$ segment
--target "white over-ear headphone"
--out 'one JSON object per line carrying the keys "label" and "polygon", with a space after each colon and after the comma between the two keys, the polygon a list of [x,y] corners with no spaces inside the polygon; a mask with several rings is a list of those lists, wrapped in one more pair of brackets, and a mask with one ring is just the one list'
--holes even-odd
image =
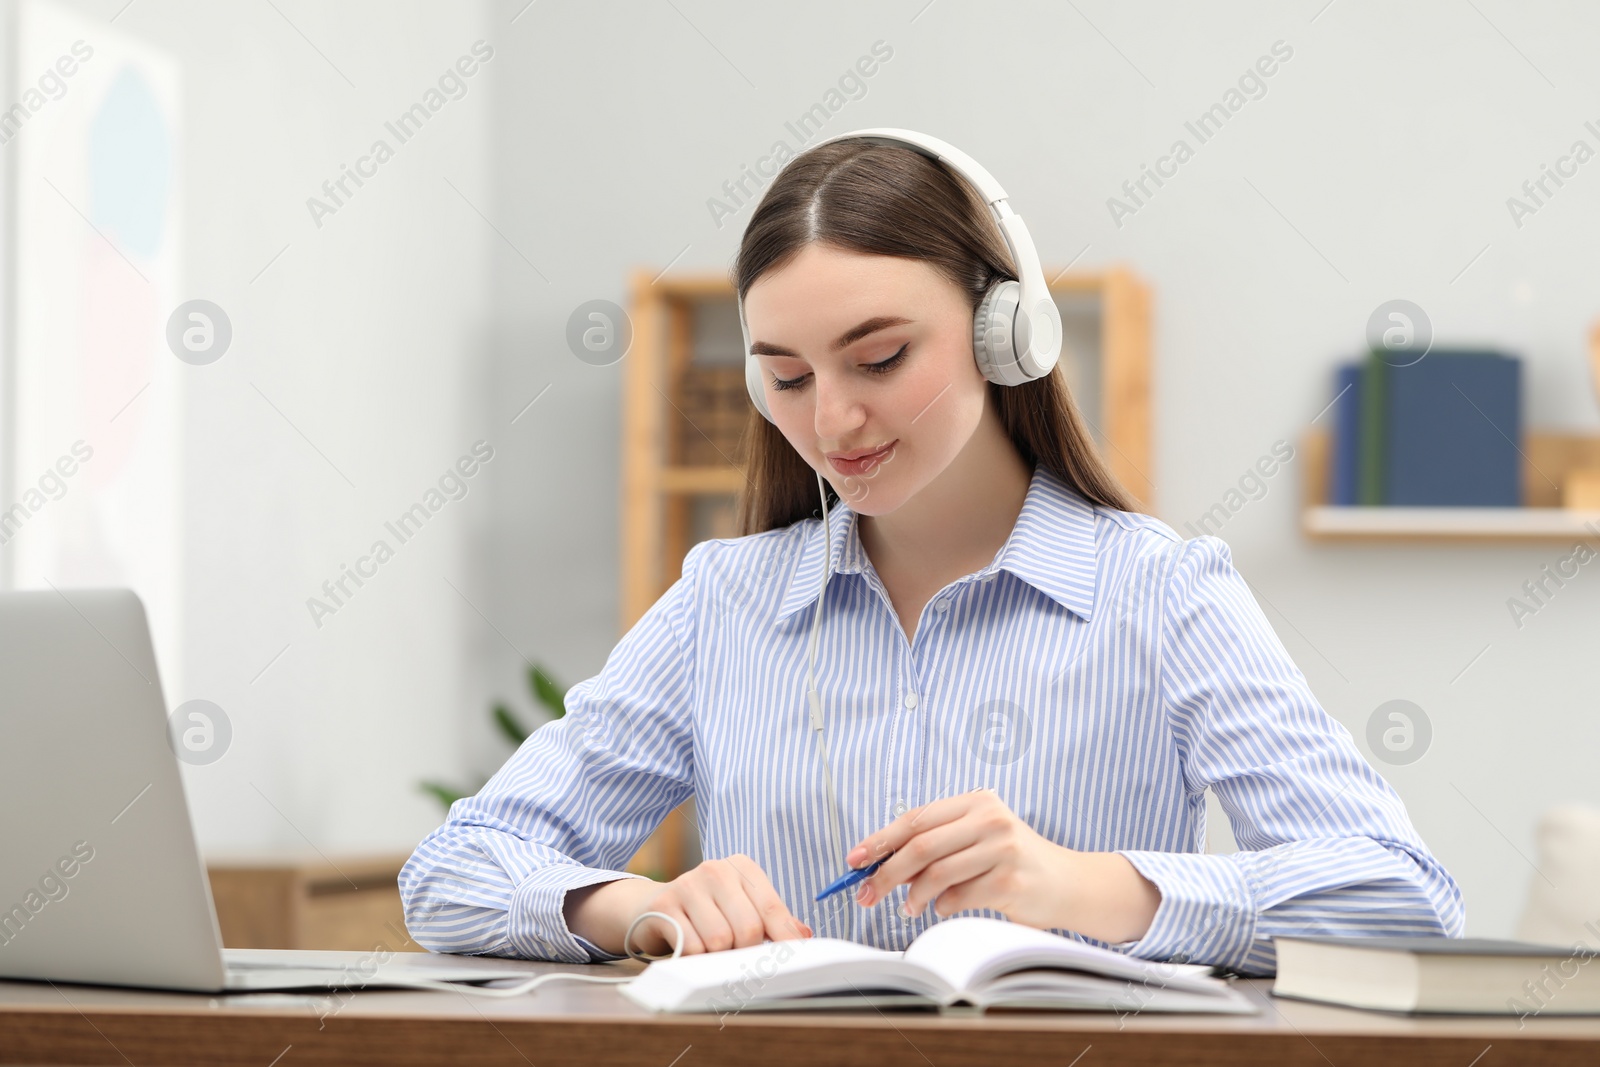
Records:
{"label": "white over-ear headphone", "polygon": [[[974,355],[986,380],[1013,387],[1049,374],[1059,358],[1062,337],[1059,311],[1050,295],[1033,240],[1022,219],[1009,207],[1007,195],[991,174],[968,155],[942,140],[905,129],[875,128],[855,131],[818,141],[818,145],[849,138],[863,138],[875,143],[907,146],[946,163],[973,184],[992,211],[1018,270],[1018,281],[997,281],[984,295],[974,316]],[[743,339],[747,390],[755,407],[769,421],[773,421],[765,399],[760,364],[750,353],[751,340],[743,309],[742,296],[737,297]]]}

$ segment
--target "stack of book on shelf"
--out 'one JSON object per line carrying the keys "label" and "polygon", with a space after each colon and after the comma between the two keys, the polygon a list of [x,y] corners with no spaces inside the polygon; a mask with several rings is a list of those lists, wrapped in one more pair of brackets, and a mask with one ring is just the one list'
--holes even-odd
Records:
{"label": "stack of book on shelf", "polygon": [[1469,507],[1519,507],[1523,502],[1521,359],[1495,350],[1431,350],[1417,360],[1405,353],[1373,351],[1365,359],[1339,366],[1336,378],[1328,504],[1352,506]]}

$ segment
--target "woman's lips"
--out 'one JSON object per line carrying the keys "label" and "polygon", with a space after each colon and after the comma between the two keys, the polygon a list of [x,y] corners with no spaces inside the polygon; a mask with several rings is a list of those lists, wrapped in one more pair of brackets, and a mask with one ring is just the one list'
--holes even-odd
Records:
{"label": "woman's lips", "polygon": [[829,462],[839,473],[849,476],[858,476],[868,473],[888,456],[898,440],[891,442],[872,452],[852,459],[846,459],[834,456],[829,456]]}

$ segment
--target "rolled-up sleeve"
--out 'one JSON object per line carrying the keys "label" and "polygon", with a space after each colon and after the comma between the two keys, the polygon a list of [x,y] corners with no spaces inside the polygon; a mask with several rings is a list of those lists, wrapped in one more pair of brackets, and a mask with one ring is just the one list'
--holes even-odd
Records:
{"label": "rolled-up sleeve", "polygon": [[635,875],[622,869],[652,831],[691,791],[695,571],[701,544],[686,555],[681,576],[618,642],[598,675],[570,687],[565,697],[565,715],[536,729],[476,795],[453,802],[444,824],[425,836],[400,872],[399,885],[408,931],[421,946],[435,951],[578,962],[619,959],[571,933],[562,914],[566,893],[571,889]]}
{"label": "rolled-up sleeve", "polygon": [[1227,855],[1126,850],[1120,852],[1160,889],[1162,900],[1144,937],[1116,947],[1140,957],[1221,965],[1246,974],[1265,975],[1275,972],[1274,936],[1296,934],[1359,936],[1462,936],[1465,910],[1458,885],[1422,842],[1396,792],[1362,757],[1349,731],[1322,708],[1265,618],[1222,540],[1204,536],[1185,543],[1167,586],[1161,657],[1163,697],[1184,767],[1185,785],[1192,797],[1212,788],[1229,817],[1240,851]]}

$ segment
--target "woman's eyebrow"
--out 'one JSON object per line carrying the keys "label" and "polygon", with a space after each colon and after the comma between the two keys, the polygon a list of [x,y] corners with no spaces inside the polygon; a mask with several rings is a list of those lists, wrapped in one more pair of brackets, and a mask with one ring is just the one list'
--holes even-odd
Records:
{"label": "woman's eyebrow", "polygon": [[[868,319],[846,331],[833,341],[829,346],[831,351],[839,351],[875,332],[896,326],[909,324],[912,320],[898,316],[877,316]],[[751,354],[762,354],[800,358],[797,353],[785,347],[762,341],[756,341],[751,344]]]}

